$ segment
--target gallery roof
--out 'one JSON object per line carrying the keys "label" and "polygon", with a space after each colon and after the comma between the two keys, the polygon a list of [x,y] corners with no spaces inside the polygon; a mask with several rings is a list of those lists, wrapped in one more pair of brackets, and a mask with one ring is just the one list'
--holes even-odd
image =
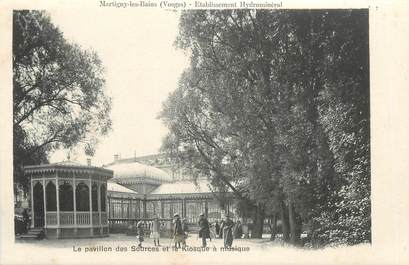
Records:
{"label": "gallery roof", "polygon": [[121,185],[111,181],[108,181],[107,184],[107,190],[113,192],[130,193],[138,194],[137,192],[127,188]]}
{"label": "gallery roof", "polygon": [[124,163],[114,164],[107,167],[107,169],[114,171],[114,177],[112,180],[119,183],[143,183],[145,182],[154,184],[158,184],[165,183],[173,181],[172,180],[171,176],[163,170],[136,162],[130,163]]}
{"label": "gallery roof", "polygon": [[161,185],[150,193],[151,194],[175,194],[206,193],[210,193],[211,191],[209,187],[209,183],[207,180],[201,179],[195,183],[192,181],[179,181],[171,183],[165,183]]}

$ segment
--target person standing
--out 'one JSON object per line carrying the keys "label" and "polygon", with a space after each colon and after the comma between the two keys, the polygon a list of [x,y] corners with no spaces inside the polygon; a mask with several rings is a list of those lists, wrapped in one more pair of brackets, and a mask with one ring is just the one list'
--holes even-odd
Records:
{"label": "person standing", "polygon": [[202,247],[206,247],[207,243],[205,239],[210,238],[210,232],[209,223],[207,219],[205,217],[203,213],[201,215],[200,213],[200,218],[198,223],[199,227],[199,238],[202,238]]}
{"label": "person standing", "polygon": [[22,214],[24,226],[23,233],[27,233],[27,232],[29,228],[29,222],[30,218],[28,213],[27,210],[28,209],[24,209]]}
{"label": "person standing", "polygon": [[243,233],[242,226],[240,220],[238,220],[235,225],[234,228],[234,238],[239,239],[242,237]]}
{"label": "person standing", "polygon": [[175,245],[175,248],[180,248],[181,246],[181,244],[179,243],[183,242],[184,234],[183,230],[182,225],[179,214],[175,214],[174,217],[174,226],[173,237]]}
{"label": "person standing", "polygon": [[154,245],[156,246],[160,246],[160,241],[159,243],[160,237],[160,224],[159,220],[157,216],[155,216],[151,225],[151,237],[152,237],[154,241]]}
{"label": "person standing", "polygon": [[219,237],[220,231],[220,226],[217,220],[215,222],[215,231],[216,237]]}
{"label": "person standing", "polygon": [[183,218],[182,221],[183,238],[183,246],[186,246],[186,242],[188,235],[188,227],[186,218]]}
{"label": "person standing", "polygon": [[137,224],[137,234],[139,243],[138,246],[141,247],[142,247],[142,243],[144,240],[144,223],[143,221],[139,221]]}
{"label": "person standing", "polygon": [[231,247],[233,242],[233,234],[232,229],[234,225],[234,222],[230,219],[229,215],[226,215],[226,216],[223,227],[223,231],[224,247]]}
{"label": "person standing", "polygon": [[224,220],[221,220],[220,225],[219,234],[219,238],[223,238],[223,234],[224,224]]}

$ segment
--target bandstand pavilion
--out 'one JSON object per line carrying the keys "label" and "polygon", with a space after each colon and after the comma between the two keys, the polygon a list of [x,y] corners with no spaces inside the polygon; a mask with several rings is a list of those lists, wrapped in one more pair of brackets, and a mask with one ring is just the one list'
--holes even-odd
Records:
{"label": "bandstand pavilion", "polygon": [[66,238],[89,237],[98,237],[107,236],[109,232],[107,209],[107,181],[113,176],[113,172],[108,169],[82,165],[69,161],[64,162],[32,166],[26,166],[23,172],[31,178],[31,213],[32,217],[31,228],[43,228],[47,238]]}

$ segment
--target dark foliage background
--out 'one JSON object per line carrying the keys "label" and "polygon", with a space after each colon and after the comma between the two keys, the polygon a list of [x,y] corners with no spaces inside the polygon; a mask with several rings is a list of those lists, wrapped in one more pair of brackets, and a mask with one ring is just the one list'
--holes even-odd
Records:
{"label": "dark foliage background", "polygon": [[99,137],[108,133],[111,128],[110,112],[111,108],[111,99],[106,96],[104,89],[105,82],[102,62],[94,51],[86,50],[74,43],[67,41],[60,30],[51,21],[50,17],[45,11],[29,10],[19,10],[13,12],[13,134],[14,156],[14,181],[16,190],[27,191],[29,185],[28,178],[23,176],[22,167],[28,165],[46,163],[51,152],[60,148],[70,149],[79,146],[84,147],[86,155],[93,155]]}

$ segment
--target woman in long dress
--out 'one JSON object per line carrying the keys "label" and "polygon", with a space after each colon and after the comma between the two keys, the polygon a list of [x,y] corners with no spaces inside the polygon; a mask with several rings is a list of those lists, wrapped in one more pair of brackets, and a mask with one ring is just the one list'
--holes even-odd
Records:
{"label": "woman in long dress", "polygon": [[144,240],[144,223],[143,221],[139,221],[137,224],[137,234],[139,243],[138,246],[141,247],[142,247],[142,243]]}
{"label": "woman in long dress", "polygon": [[183,242],[182,243],[185,248],[186,246],[186,241],[188,237],[188,227],[186,218],[183,218],[182,221],[183,238]]}
{"label": "woman in long dress", "polygon": [[180,217],[178,214],[175,214],[174,217],[174,226],[173,237],[175,245],[175,248],[181,247],[181,243],[183,243],[184,239],[184,234]]}
{"label": "woman in long dress", "polygon": [[230,219],[228,215],[227,214],[223,227],[223,231],[224,247],[230,247],[232,246],[233,238],[233,233],[232,229],[234,225],[234,222]]}
{"label": "woman in long dress", "polygon": [[153,221],[151,225],[151,238],[153,238],[155,247],[156,246],[160,246],[160,241],[159,243],[160,237],[160,223],[158,217],[156,216]]}
{"label": "woman in long dress", "polygon": [[234,229],[234,238],[239,239],[242,237],[243,233],[241,222],[238,220],[235,225],[233,231]]}

